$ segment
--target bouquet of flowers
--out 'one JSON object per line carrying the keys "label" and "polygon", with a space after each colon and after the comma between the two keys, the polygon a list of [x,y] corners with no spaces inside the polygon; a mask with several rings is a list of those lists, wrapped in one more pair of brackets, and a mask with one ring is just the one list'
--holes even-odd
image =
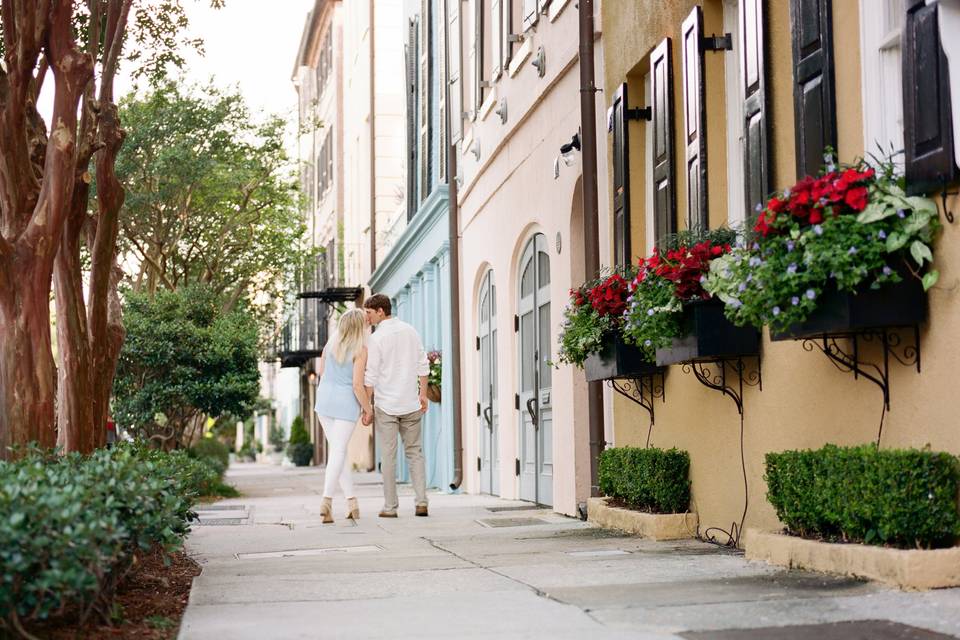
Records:
{"label": "bouquet of flowers", "polygon": [[427,357],[429,365],[428,384],[433,386],[440,387],[442,379],[442,368],[441,351],[435,350],[428,352]]}
{"label": "bouquet of flowers", "polygon": [[922,279],[925,290],[935,284],[939,273],[929,268],[933,258],[931,246],[939,225],[936,204],[928,198],[907,196],[891,162],[884,162],[876,169],[861,161],[852,166],[838,167],[827,154],[827,165],[818,177],[806,177],[792,187],[771,197],[765,207],[758,206],[758,216],[752,232],[733,251],[714,262],[703,288],[725,302],[727,316],[738,325],[770,326],[774,331],[782,331],[807,319],[827,286],[850,292],[864,285],[876,289],[888,283],[901,281],[904,274]]}

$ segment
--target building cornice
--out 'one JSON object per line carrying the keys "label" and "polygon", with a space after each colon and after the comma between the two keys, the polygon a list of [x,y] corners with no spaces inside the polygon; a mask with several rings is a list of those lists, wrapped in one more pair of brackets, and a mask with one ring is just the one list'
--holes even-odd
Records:
{"label": "building cornice", "polygon": [[[446,218],[449,197],[448,186],[444,184],[437,187],[423,202],[415,215],[383,261],[371,276],[369,282],[372,291],[376,291],[396,273],[434,227]],[[447,243],[437,248],[438,252],[442,252]]]}

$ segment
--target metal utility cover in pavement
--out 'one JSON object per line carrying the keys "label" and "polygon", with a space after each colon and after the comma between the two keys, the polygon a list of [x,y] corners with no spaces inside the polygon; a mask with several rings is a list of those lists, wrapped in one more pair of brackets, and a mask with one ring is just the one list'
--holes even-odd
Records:
{"label": "metal utility cover in pavement", "polygon": [[481,525],[494,528],[507,527],[517,527],[550,524],[548,521],[538,518],[530,517],[516,517],[514,518],[495,518],[477,520]]}
{"label": "metal utility cover in pavement", "polygon": [[494,507],[486,507],[487,511],[493,513],[517,511],[544,510],[550,508],[543,505],[535,505],[531,504],[529,505]]}
{"label": "metal utility cover in pavement", "polygon": [[631,552],[619,549],[608,549],[604,550],[590,550],[567,552],[569,556],[580,557],[600,557],[611,556],[630,555]]}
{"label": "metal utility cover in pavement", "polygon": [[242,560],[308,556],[314,556],[341,553],[355,553],[374,552],[381,551],[382,547],[375,545],[362,545],[360,546],[336,547],[293,550],[269,552],[249,553],[241,553],[236,555],[237,558]]}
{"label": "metal utility cover in pavement", "polygon": [[244,505],[240,505],[222,504],[218,505],[214,504],[215,505],[199,505],[199,507],[195,509],[197,512],[216,511],[247,511],[247,507]]}
{"label": "metal utility cover in pavement", "polygon": [[688,640],[949,640],[953,640],[954,637],[919,628],[889,621],[877,620],[864,620],[822,624],[715,631],[691,632],[678,634]]}
{"label": "metal utility cover in pavement", "polygon": [[198,522],[194,522],[193,525],[207,526],[214,525],[241,525],[247,523],[247,518],[217,518],[209,519],[202,518]]}

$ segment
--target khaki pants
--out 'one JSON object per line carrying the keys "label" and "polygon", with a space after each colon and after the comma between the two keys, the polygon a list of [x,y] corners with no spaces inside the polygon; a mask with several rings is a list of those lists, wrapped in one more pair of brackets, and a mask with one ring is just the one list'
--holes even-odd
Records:
{"label": "khaki pants", "polygon": [[409,414],[398,416],[390,415],[375,407],[375,430],[381,446],[381,470],[384,488],[384,511],[395,512],[399,506],[396,485],[397,438],[398,432],[404,444],[405,454],[409,466],[411,479],[416,496],[416,506],[427,506],[425,479],[425,465],[422,445],[421,412],[417,411]]}

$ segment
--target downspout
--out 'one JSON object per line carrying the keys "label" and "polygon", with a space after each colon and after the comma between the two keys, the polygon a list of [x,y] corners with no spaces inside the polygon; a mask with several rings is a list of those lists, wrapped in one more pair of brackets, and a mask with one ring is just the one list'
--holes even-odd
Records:
{"label": "downspout", "polygon": [[[448,215],[448,229],[450,276],[451,348],[452,352],[449,358],[451,379],[453,391],[453,433],[454,477],[449,489],[458,490],[463,480],[463,435],[461,379],[460,373],[461,347],[460,296],[459,216],[457,174],[457,156],[455,144],[449,144],[452,123],[450,109],[450,85],[448,79],[444,78],[445,127],[448,135],[443,137],[447,142]],[[444,54],[446,58],[444,68],[449,73],[450,66],[449,53],[450,32],[448,15],[444,12],[444,22],[446,50]],[[447,0],[457,2],[461,0]]]}
{"label": "downspout", "polygon": [[369,29],[370,89],[369,93],[370,141],[370,258],[371,265],[370,274],[375,273],[377,266],[377,243],[376,178],[376,125],[375,110],[376,106],[375,93],[375,61],[375,17],[374,0],[369,0]]}
{"label": "downspout", "polygon": [[[594,57],[594,0],[579,0],[579,52],[582,153],[583,171],[583,225],[586,277],[590,278],[597,274],[600,267],[599,250],[596,121],[595,95],[597,91],[595,84]],[[588,382],[588,402],[591,485],[591,496],[598,495],[598,468],[599,456],[605,447],[602,382]]]}

